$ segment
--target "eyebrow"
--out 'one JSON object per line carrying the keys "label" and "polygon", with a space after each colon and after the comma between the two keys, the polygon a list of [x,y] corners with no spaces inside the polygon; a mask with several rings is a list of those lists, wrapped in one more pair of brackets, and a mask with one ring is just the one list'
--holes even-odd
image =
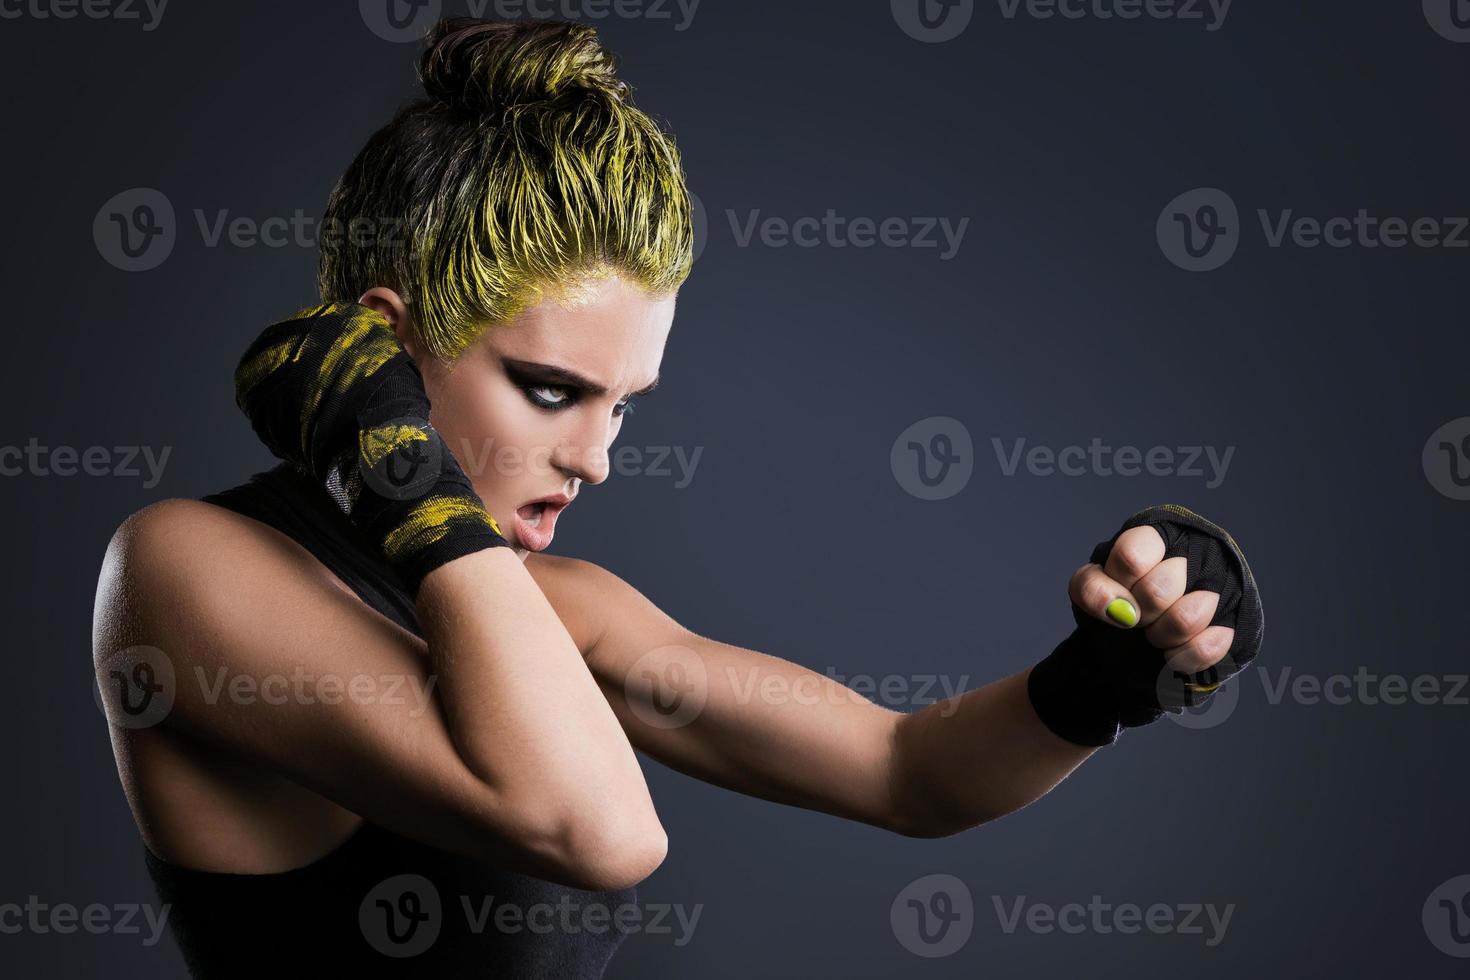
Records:
{"label": "eyebrow", "polygon": [[[596,398],[607,393],[607,388],[569,369],[555,365],[504,358],[503,363],[512,371],[526,375],[534,375],[539,381],[579,388]],[[662,376],[656,376],[651,383],[635,392],[630,393],[629,397],[642,397],[654,390],[660,382]]]}

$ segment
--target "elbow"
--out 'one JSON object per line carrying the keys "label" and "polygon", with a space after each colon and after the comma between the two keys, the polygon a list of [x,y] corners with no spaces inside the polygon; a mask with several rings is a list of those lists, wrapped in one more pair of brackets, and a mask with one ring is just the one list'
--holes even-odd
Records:
{"label": "elbow", "polygon": [[563,834],[565,844],[563,862],[576,887],[594,891],[617,891],[633,887],[651,875],[662,863],[667,854],[668,844],[667,835],[655,815],[637,818],[576,818]]}
{"label": "elbow", "polygon": [[660,866],[667,854],[668,838],[650,803],[634,812],[609,812],[607,808],[584,807],[572,812],[559,813],[547,806],[538,807],[529,812],[521,809],[512,834],[519,842],[516,848],[530,858],[521,868],[537,876],[570,887],[590,891],[618,891],[636,886]]}
{"label": "elbow", "polygon": [[979,812],[937,805],[933,800],[922,800],[915,794],[908,794],[909,805],[895,804],[882,824],[885,829],[900,836],[915,839],[937,839],[953,836],[987,823],[1003,814],[996,812]]}

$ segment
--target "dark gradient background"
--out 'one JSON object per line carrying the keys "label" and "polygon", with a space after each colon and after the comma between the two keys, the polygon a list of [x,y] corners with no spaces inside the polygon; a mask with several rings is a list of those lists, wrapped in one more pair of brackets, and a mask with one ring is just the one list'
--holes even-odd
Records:
{"label": "dark gradient background", "polygon": [[[552,549],[606,565],[694,630],[833,673],[981,685],[1038,661],[1072,628],[1064,591],[1069,574],[1137,508],[1176,500],[1228,526],[1249,554],[1269,612],[1262,666],[1270,675],[1463,674],[1470,504],[1438,491],[1420,463],[1431,432],[1469,413],[1464,248],[1269,248],[1255,212],[1448,218],[1468,213],[1470,47],[1432,31],[1419,3],[1235,3],[1219,31],[1201,21],[1008,18],[989,0],[953,41],[923,44],[900,29],[888,2],[705,2],[685,30],[654,16],[594,19],[641,105],[672,129],[706,213],[707,244],[680,301],[660,388],[625,425],[620,445],[703,447],[692,482],[642,473],[589,489]],[[5,445],[171,447],[163,478],[21,474],[0,479],[6,525],[4,619],[9,628],[0,902],[157,903],[90,688],[92,603],[102,553],[117,523],[148,502],[228,487],[272,463],[233,404],[229,375],[243,346],[267,322],[314,300],[314,248],[206,246],[193,216],[316,216],[353,153],[413,89],[415,46],[376,37],[353,2],[172,2],[154,31],[136,21],[40,18],[7,0],[0,24],[7,332],[0,372]],[[1225,723],[1192,729],[1168,720],[1125,735],[1034,806],[958,837],[924,842],[731,793],[644,762],[672,847],[639,899],[701,907],[693,935],[630,935],[609,977],[932,977],[1348,975],[1463,976],[1465,964],[1434,947],[1420,918],[1431,891],[1469,870],[1466,705],[1272,702],[1253,671]],[[17,977],[184,977],[172,938],[0,931],[0,972]],[[1097,438],[1111,445],[1236,447],[1223,483],[1187,476],[1003,475],[991,439],[1059,447]],[[1227,936],[1003,931],[992,900],[1062,904],[1234,904]],[[741,245],[731,222],[825,215],[969,219],[960,248]],[[1184,272],[1164,256],[1154,226],[1167,202],[1194,187],[1222,188],[1240,208],[1239,251],[1215,272]],[[174,252],[151,272],[123,272],[104,260],[91,230],[104,201],[139,186],[160,189],[178,213]],[[919,957],[898,940],[889,912],[902,888],[936,872],[957,876],[974,898],[973,935],[952,956]],[[960,493],[932,502],[906,492],[889,459],[900,432],[934,415],[956,418],[974,440],[973,477]]]}

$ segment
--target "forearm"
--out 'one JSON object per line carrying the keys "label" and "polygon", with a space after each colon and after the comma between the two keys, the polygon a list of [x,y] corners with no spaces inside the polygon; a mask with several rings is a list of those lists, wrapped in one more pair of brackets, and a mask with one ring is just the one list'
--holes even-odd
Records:
{"label": "forearm", "polygon": [[1096,750],[1062,740],[1039,721],[1029,699],[1025,682],[1030,669],[937,703],[903,717],[895,735],[893,766],[896,830],[909,836],[926,837],[946,836],[1017,810],[1048,792]]}
{"label": "forearm", "polygon": [[427,576],[416,602],[448,727],[466,765],[491,787],[547,821],[595,819],[595,826],[633,837],[657,836],[658,822],[637,759],[617,719],[555,611],[511,548],[492,548],[451,561]]}

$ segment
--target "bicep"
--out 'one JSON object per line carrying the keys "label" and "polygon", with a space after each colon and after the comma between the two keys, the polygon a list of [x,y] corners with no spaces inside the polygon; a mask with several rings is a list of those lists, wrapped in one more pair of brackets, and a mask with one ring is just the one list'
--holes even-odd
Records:
{"label": "bicep", "polygon": [[618,577],[589,563],[579,563],[576,570],[543,587],[559,611],[575,604],[587,638],[586,661],[634,746],[670,767],[737,792],[885,827],[892,814],[891,760],[899,713],[886,709],[832,678],[780,657],[704,637],[687,629]]}
{"label": "bicep", "polygon": [[170,703],[158,723],[232,752],[393,831],[463,854],[500,859],[527,868],[538,867],[542,854],[537,827],[467,768],[457,752],[435,698],[423,642],[330,583],[305,550],[281,534],[208,504],[170,500],[131,517],[110,545],[98,593],[94,651],[101,683],[118,667],[120,651],[139,646],[153,648],[172,672]]}

